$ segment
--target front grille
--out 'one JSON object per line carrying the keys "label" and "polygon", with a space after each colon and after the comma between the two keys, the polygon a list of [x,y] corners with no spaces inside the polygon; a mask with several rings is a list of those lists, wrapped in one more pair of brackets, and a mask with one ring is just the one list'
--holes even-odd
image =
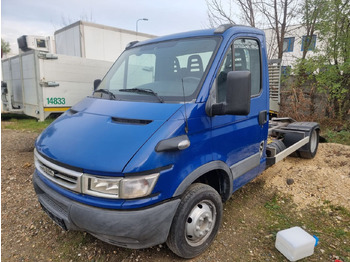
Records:
{"label": "front grille", "polygon": [[81,190],[80,186],[81,184],[82,173],[69,169],[63,167],[55,164],[47,160],[40,156],[36,150],[34,151],[35,161],[35,166],[38,171],[44,176],[51,181],[63,187],[76,192],[80,192]]}
{"label": "front grille", "polygon": [[77,183],[77,177],[72,176],[68,174],[66,174],[50,168],[38,160],[40,168],[44,172],[46,176],[48,176],[52,177],[57,180],[60,180],[67,183],[72,184],[72,185]]}

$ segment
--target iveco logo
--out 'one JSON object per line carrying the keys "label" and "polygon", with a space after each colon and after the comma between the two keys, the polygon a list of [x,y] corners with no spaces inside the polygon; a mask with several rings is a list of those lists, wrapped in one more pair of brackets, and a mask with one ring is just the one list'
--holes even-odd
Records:
{"label": "iveco logo", "polygon": [[40,167],[46,174],[51,176],[54,177],[56,172],[55,171],[51,169],[46,166],[42,165],[40,165]]}

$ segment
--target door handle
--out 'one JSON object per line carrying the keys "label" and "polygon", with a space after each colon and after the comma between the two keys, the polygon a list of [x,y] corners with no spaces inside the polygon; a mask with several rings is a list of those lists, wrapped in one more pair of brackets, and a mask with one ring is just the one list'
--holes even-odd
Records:
{"label": "door handle", "polygon": [[261,125],[261,126],[265,124],[267,121],[267,112],[265,109],[264,111],[260,111],[259,114],[259,125]]}

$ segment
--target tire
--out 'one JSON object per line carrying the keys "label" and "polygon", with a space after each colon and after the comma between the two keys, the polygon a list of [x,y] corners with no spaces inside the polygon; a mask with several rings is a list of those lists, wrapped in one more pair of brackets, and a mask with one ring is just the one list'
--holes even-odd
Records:
{"label": "tire", "polygon": [[195,183],[190,186],[185,192],[181,198],[181,201],[174,217],[167,241],[167,246],[177,255],[183,258],[192,258],[204,252],[210,245],[216,236],[222,221],[222,203],[221,198],[217,191],[211,187],[205,184]]}
{"label": "tire", "polygon": [[[274,140],[272,140],[274,141],[267,145],[270,147],[272,147],[276,149],[276,155],[286,149],[286,147],[284,143],[280,140],[276,140],[278,139]],[[267,156],[270,157],[270,155]]]}
{"label": "tire", "polygon": [[273,141],[271,144],[270,142],[270,146],[272,146],[276,148],[276,154],[277,154],[285,150],[286,148],[285,144],[280,140],[277,140]]}
{"label": "tire", "polygon": [[301,158],[310,159],[314,158],[317,152],[319,141],[319,130],[315,128],[313,128],[310,133],[310,136],[309,143],[304,146],[306,146],[306,150],[304,151],[299,150],[299,152],[298,152]]}

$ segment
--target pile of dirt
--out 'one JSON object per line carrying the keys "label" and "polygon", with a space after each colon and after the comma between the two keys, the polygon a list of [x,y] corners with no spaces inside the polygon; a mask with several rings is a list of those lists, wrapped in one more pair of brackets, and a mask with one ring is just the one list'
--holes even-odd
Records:
{"label": "pile of dirt", "polygon": [[268,169],[257,179],[264,179],[266,189],[276,188],[281,192],[291,195],[298,208],[301,209],[309,205],[315,206],[319,206],[329,201],[334,205],[340,205],[350,210],[350,146],[328,143],[326,144],[319,144],[318,152],[315,158],[310,160],[290,157],[287,158]]}

